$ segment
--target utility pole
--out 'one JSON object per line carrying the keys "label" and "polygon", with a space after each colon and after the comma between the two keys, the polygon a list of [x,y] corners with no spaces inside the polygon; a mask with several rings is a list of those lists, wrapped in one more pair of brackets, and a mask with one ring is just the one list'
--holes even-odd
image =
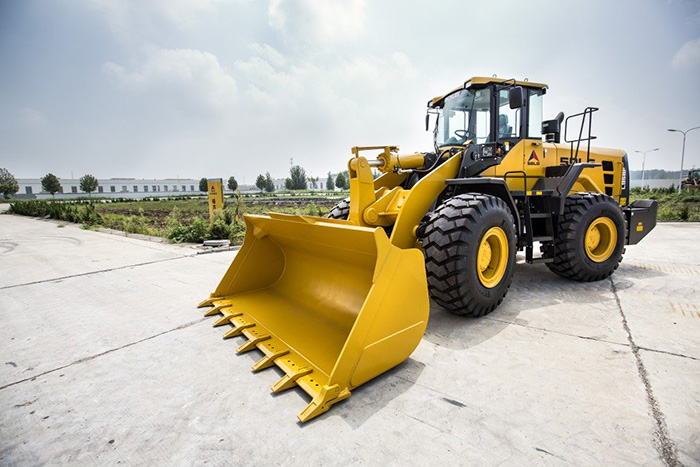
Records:
{"label": "utility pole", "polygon": [[645,162],[646,154],[650,152],[658,151],[660,149],[658,148],[657,148],[645,151],[640,151],[636,150],[635,153],[639,153],[643,154],[642,174],[641,179],[641,188],[644,189],[644,184],[645,176],[644,178],[645,170]]}
{"label": "utility pole", "polygon": [[689,132],[700,128],[700,126],[696,126],[685,131],[674,129],[668,129],[669,132],[678,132],[683,134],[683,141],[680,172],[679,178],[678,193],[681,194],[681,188],[683,176],[684,150],[685,151],[686,136]]}

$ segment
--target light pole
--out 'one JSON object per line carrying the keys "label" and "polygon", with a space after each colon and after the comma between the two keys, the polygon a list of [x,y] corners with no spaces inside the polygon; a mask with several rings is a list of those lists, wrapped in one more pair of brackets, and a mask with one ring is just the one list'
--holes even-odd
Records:
{"label": "light pole", "polygon": [[678,132],[683,134],[683,142],[681,162],[679,181],[678,189],[678,193],[681,194],[681,187],[683,176],[683,170],[684,156],[686,137],[687,133],[696,129],[700,129],[700,126],[696,126],[685,131],[674,129],[668,129],[669,132]]}
{"label": "light pole", "polygon": [[643,155],[642,175],[641,178],[641,188],[644,189],[644,182],[645,162],[646,154],[650,152],[658,151],[660,149],[658,148],[657,148],[645,151],[640,151],[636,150],[635,152],[638,153],[642,153]]}

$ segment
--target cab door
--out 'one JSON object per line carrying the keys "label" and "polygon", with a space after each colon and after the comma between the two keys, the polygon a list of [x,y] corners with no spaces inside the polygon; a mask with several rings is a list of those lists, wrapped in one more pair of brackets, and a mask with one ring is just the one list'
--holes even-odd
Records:
{"label": "cab door", "polygon": [[493,137],[497,137],[499,142],[503,143],[506,153],[501,163],[484,175],[505,178],[510,190],[520,191],[524,189],[522,173],[525,169],[525,155],[529,147],[528,142],[522,139],[523,127],[522,120],[523,108],[511,109],[509,105],[509,88],[503,88],[496,91],[496,115],[494,119],[494,128],[492,132]]}
{"label": "cab door", "polygon": [[[496,90],[496,115],[494,121],[493,137],[497,137],[499,142],[503,143],[507,151],[500,165],[494,167],[485,172],[483,176],[489,176],[505,178],[510,189],[515,191],[530,190],[536,181],[545,175],[545,166],[556,164],[556,152],[550,149],[546,150],[543,145],[541,134],[543,89],[531,88],[524,88],[525,98],[523,108],[511,109],[509,103],[509,87]],[[524,184],[523,172],[527,175],[527,188]]]}

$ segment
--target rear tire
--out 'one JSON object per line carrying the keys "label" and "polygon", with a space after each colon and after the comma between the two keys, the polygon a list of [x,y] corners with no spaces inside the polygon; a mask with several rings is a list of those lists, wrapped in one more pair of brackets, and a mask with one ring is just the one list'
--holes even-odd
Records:
{"label": "rear tire", "polygon": [[331,210],[327,216],[327,218],[345,220],[347,220],[349,216],[350,200],[349,198],[345,198],[336,204]]}
{"label": "rear tire", "polygon": [[610,276],[619,267],[625,248],[626,221],[618,203],[612,197],[598,193],[577,193],[566,197],[564,213],[560,218],[558,235],[551,246],[553,259],[547,266],[551,271],[562,277],[572,280],[586,282],[602,280]]}
{"label": "rear tire", "polygon": [[494,196],[479,194],[461,194],[447,200],[433,212],[419,230],[419,235],[425,254],[428,289],[435,302],[452,313],[478,317],[490,313],[502,302],[511,284],[516,256],[516,241],[513,217],[505,202]]}

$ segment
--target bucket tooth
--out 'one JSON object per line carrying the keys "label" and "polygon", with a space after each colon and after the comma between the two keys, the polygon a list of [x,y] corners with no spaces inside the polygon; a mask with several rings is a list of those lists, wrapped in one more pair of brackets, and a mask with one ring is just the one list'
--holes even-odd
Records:
{"label": "bucket tooth", "polygon": [[229,324],[231,320],[235,317],[242,316],[243,313],[238,312],[240,313],[236,313],[226,314],[215,322],[212,327],[218,327],[227,324]]}
{"label": "bucket tooth", "polygon": [[313,370],[307,367],[303,367],[290,374],[288,373],[284,376],[276,383],[271,388],[273,392],[280,392],[290,388],[297,384],[296,381],[303,376],[310,374]]}
{"label": "bucket tooth", "polygon": [[275,359],[286,355],[290,352],[288,350],[281,351],[269,354],[265,353],[265,355],[257,362],[252,366],[252,370],[255,372],[271,367],[275,364]]}
{"label": "bucket tooth", "polygon": [[198,304],[197,308],[201,308],[209,306],[212,306],[214,298],[210,298],[203,301]]}
{"label": "bucket tooth", "polygon": [[336,403],[347,398],[352,394],[347,389],[343,390],[336,384],[331,386],[324,386],[321,391],[298,416],[298,419],[303,423],[311,419],[328,411],[331,406]]}
{"label": "bucket tooth", "polygon": [[223,308],[228,306],[229,305],[225,305],[221,304],[223,305],[217,305],[210,309],[205,312],[204,315],[206,317],[212,316],[217,314],[221,312],[220,310]]}
{"label": "bucket tooth", "polygon": [[240,354],[254,349],[256,348],[258,343],[262,342],[271,338],[271,335],[262,335],[249,340],[244,343],[237,348],[236,352]]}
{"label": "bucket tooth", "polygon": [[243,330],[246,329],[256,326],[255,325],[254,323],[249,323],[237,325],[232,323],[230,323],[234,325],[234,328],[226,332],[223,337],[225,339],[241,335]]}

